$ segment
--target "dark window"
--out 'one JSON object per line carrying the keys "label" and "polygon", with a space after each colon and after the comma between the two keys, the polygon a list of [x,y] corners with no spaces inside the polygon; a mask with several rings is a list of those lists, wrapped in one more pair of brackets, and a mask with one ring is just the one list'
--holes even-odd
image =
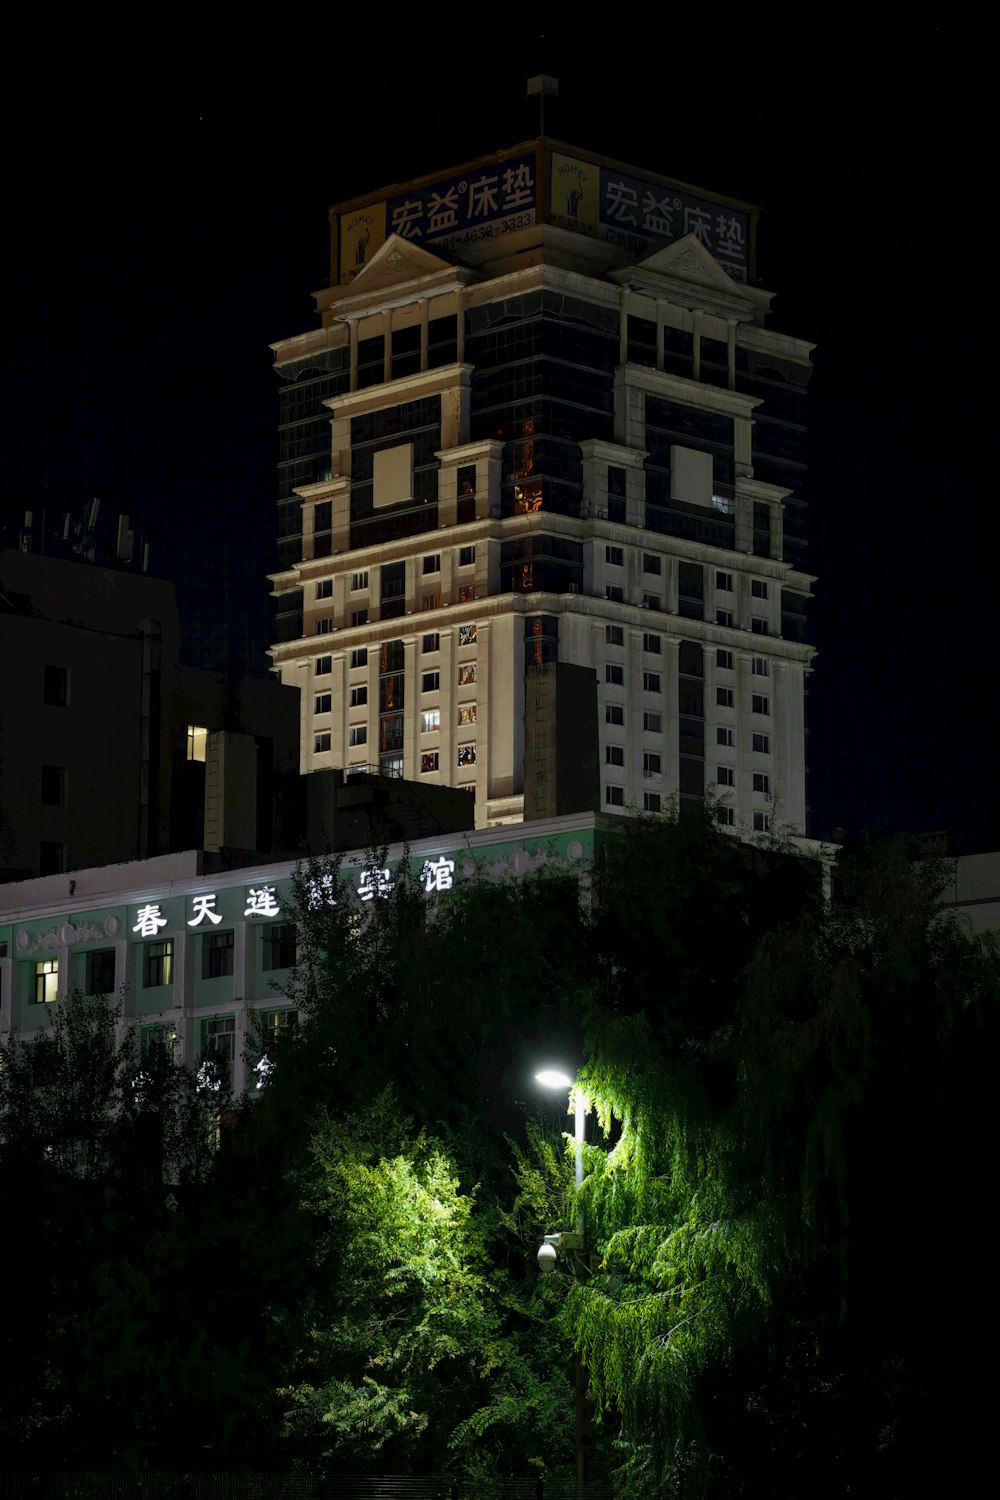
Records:
{"label": "dark window", "polygon": [[86,994],[91,995],[113,995],[115,987],[115,948],[90,951],[86,957]]}
{"label": "dark window", "polygon": [[367,647],[357,648],[352,650],[350,656],[350,665],[352,669],[366,667],[368,659],[368,651]]}
{"label": "dark window", "polygon": [[332,655],[327,655],[315,658],[315,675],[328,675],[332,670]]}
{"label": "dark window", "polygon": [[262,930],[263,936],[263,954],[262,967],[266,971],[293,967],[296,961],[296,928],[294,924],[283,924],[279,923],[266,925]]}
{"label": "dark window", "polygon": [[716,779],[719,784],[730,787],[734,787],[734,768],[726,766],[718,766]]}
{"label": "dark window", "polygon": [[757,733],[752,734],[752,750],[756,753],[769,753],[770,748],[769,737],[767,734]]}
{"label": "dark window", "polygon": [[662,569],[660,557],[648,554],[643,554],[643,571],[660,577]]}
{"label": "dark window", "polygon": [[605,795],[605,800],[607,805],[624,806],[624,791],[622,787],[617,786],[607,785]]}
{"label": "dark window", "polygon": [[366,684],[361,686],[355,687],[350,690],[350,707],[358,707],[367,704],[368,698],[368,689]]}
{"label": "dark window", "polygon": [[723,727],[719,726],[716,732],[716,743],[722,746],[731,747],[734,743],[734,730],[730,727]]}
{"label": "dark window", "polygon": [[661,689],[661,678],[659,672],[643,672],[643,687],[645,691],[654,692],[658,693]]}
{"label": "dark window", "polygon": [[435,671],[422,673],[421,692],[433,692],[438,690],[440,685],[440,673]]}
{"label": "dark window", "polygon": [[654,812],[659,813],[661,809],[661,798],[660,793],[644,792],[644,810],[648,812]]}
{"label": "dark window", "polygon": [[661,755],[656,752],[644,752],[643,763],[644,775],[657,775],[661,773],[662,766]]}
{"label": "dark window", "polygon": [[733,707],[734,701],[734,690],[730,687],[723,687],[721,686],[716,688],[716,701],[719,706]]}
{"label": "dark window", "polygon": [[606,546],[606,563],[615,566],[623,566],[623,548],[611,546]]}
{"label": "dark window", "polygon": [[66,860],[65,847],[62,843],[54,841],[40,840],[39,868],[41,876],[64,873]]}
{"label": "dark window", "polygon": [[661,713],[645,711],[643,715],[643,727],[645,731],[657,733],[661,732],[662,722]]}
{"label": "dark window", "polygon": [[624,644],[624,632],[621,626],[606,625],[605,636],[606,644],[621,646]]}
{"label": "dark window", "polygon": [[391,336],[391,377],[395,379],[411,374],[419,373],[420,367],[421,330],[418,324],[407,328],[393,330]]}
{"label": "dark window", "polygon": [[723,649],[717,649],[716,654],[716,664],[717,668],[731,670],[733,667],[733,652]]}
{"label": "dark window", "polygon": [[610,765],[620,766],[624,766],[624,750],[622,746],[608,745],[606,748],[606,763]]}
{"label": "dark window", "polygon": [[620,726],[624,724],[624,712],[622,706],[608,703],[605,710],[605,717],[606,723]]}
{"label": "dark window", "polygon": [[606,664],[605,677],[606,683],[617,685],[624,685],[624,672],[622,666],[613,664]]}
{"label": "dark window", "polygon": [[756,598],[767,599],[769,596],[767,582],[755,579],[751,580],[751,596]]}
{"label": "dark window", "polygon": [[431,653],[440,650],[440,637],[438,632],[424,634],[422,640],[422,649],[423,653]]}
{"label": "dark window", "polygon": [[232,975],[234,971],[234,931],[230,930],[205,934],[202,938],[202,979],[213,979]]}
{"label": "dark window", "polygon": [[422,563],[422,573],[426,575],[438,573],[440,570],[440,553],[423,556]]}
{"label": "dark window", "polygon": [[651,633],[644,633],[643,638],[643,650],[651,654],[661,654],[661,639],[660,635]]}
{"label": "dark window", "polygon": [[468,545],[460,548],[459,553],[459,566],[469,566],[474,564],[476,550],[474,545]]}
{"label": "dark window", "polygon": [[43,804],[48,806],[61,807],[65,805],[66,797],[66,773],[62,767],[43,764],[41,768],[41,799]]}
{"label": "dark window", "polygon": [[144,952],[144,988],[168,986],[172,980],[173,941],[168,939],[145,944]]}
{"label": "dark window", "polygon": [[368,609],[351,610],[351,623],[352,627],[364,626],[368,621]]}
{"label": "dark window", "polygon": [[46,665],[44,669],[44,701],[47,705],[63,707],[68,706],[69,696],[69,670],[65,667]]}
{"label": "dark window", "polygon": [[767,715],[770,713],[770,708],[769,697],[762,695],[754,694],[752,697],[752,712]]}

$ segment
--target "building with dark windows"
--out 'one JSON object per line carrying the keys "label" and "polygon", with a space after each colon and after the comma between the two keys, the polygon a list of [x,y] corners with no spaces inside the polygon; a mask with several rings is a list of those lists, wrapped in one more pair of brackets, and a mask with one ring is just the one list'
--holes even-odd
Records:
{"label": "building with dark windows", "polygon": [[275,671],[301,693],[301,771],[369,764],[414,782],[462,787],[474,794],[477,827],[592,811],[659,810],[713,798],[721,822],[749,832],[806,833],[805,694],[812,651],[806,639],[805,401],[811,345],[766,327],[772,296],[755,285],[754,208],[542,138],[435,176],[390,188],[332,209],[331,285],[315,295],[321,326],[272,346],[282,391]]}

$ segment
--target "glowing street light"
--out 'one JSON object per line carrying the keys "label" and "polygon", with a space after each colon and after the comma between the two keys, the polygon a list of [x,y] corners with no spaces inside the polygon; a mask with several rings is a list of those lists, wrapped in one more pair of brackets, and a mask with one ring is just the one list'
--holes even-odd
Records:
{"label": "glowing street light", "polygon": [[[574,1115],[575,1124],[574,1139],[575,1184],[578,1195],[583,1183],[583,1152],[586,1106],[583,1091],[566,1072],[556,1068],[546,1068],[535,1074],[535,1080],[544,1087],[551,1089],[567,1089],[571,1092],[568,1112]],[[582,1210],[578,1204],[576,1231],[582,1235],[583,1229],[583,1221]]]}

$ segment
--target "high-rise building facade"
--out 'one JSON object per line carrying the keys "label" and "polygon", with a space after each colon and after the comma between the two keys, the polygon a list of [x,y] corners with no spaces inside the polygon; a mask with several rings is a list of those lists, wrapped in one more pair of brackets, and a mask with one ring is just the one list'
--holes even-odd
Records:
{"label": "high-rise building facade", "polygon": [[463,786],[475,796],[477,827],[585,810],[665,809],[711,797],[722,823],[753,832],[806,833],[805,690],[812,650],[806,639],[805,404],[811,345],[765,326],[772,296],[754,284],[755,209],[544,139],[332,209],[331,286],[315,295],[322,326],[274,345],[282,406],[275,671],[301,691],[301,770],[370,764],[413,781]]}

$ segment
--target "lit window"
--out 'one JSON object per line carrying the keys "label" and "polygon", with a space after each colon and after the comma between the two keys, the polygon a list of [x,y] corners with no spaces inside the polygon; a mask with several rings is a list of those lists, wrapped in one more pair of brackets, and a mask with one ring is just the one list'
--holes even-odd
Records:
{"label": "lit window", "polygon": [[440,637],[438,632],[424,634],[422,640],[422,649],[423,653],[427,654],[435,652],[440,649]]}
{"label": "lit window", "polygon": [[440,709],[434,709],[423,713],[421,721],[421,733],[427,733],[437,731],[440,727]]}
{"label": "lit window", "polygon": [[349,729],[349,744],[352,748],[367,744],[367,725],[359,725],[353,726]]}
{"label": "lit window", "polygon": [[605,709],[605,715],[606,723],[616,725],[624,725],[624,712],[622,706],[608,703]]}
{"label": "lit window", "polygon": [[474,623],[470,625],[461,625],[459,628],[459,645],[463,646],[472,644],[476,642],[477,634],[477,627]]}
{"label": "lit window", "polygon": [[366,667],[368,662],[368,648],[366,647],[352,649],[350,656],[350,667],[353,669]]}
{"label": "lit window", "polygon": [[733,653],[727,650],[719,649],[716,652],[716,667],[722,669],[731,670],[733,666]]}
{"label": "lit window", "polygon": [[622,666],[614,664],[606,664],[605,673],[607,683],[617,685],[624,685],[624,671]]}
{"label": "lit window", "polygon": [[753,579],[751,582],[751,596],[755,598],[766,599],[769,597],[768,584],[762,580]]}
{"label": "lit window", "polygon": [[768,734],[754,733],[752,736],[752,750],[756,753],[769,753],[770,747]]}
{"label": "lit window", "polygon": [[770,790],[769,774],[761,772],[753,772],[753,791],[768,794]]}
{"label": "lit window", "polygon": [[434,610],[441,607],[441,592],[423,593],[421,606],[424,611]]}
{"label": "lit window", "polygon": [[315,675],[319,676],[331,674],[332,669],[332,656],[326,655],[315,659],[314,669]]}
{"label": "lit window", "polygon": [[367,684],[354,687],[350,689],[350,696],[349,703],[352,708],[366,705],[368,700],[368,689]]}
{"label": "lit window", "polygon": [[470,566],[475,563],[476,551],[475,545],[468,545],[460,548],[459,553],[459,566]]}
{"label": "lit window", "polygon": [[723,571],[717,571],[715,577],[715,585],[717,590],[729,592],[733,591],[733,578],[731,573]]}
{"label": "lit window", "polygon": [[651,672],[643,672],[643,690],[651,692],[659,692],[661,689],[661,678],[659,673]]}
{"label": "lit window", "polygon": [[606,625],[605,630],[605,640],[607,644],[620,646],[624,644],[624,631],[622,626]]}
{"label": "lit window", "polygon": [[606,745],[606,763],[611,765],[620,766],[624,766],[624,750],[622,746],[612,745]]}
{"label": "lit window", "polygon": [[438,771],[439,767],[439,751],[422,753],[421,758],[421,763],[420,768],[421,774],[432,773]]}
{"label": "lit window", "polygon": [[611,546],[606,546],[606,563],[613,566],[623,566],[623,548]]}
{"label": "lit window", "polygon": [[724,746],[733,746],[734,742],[734,732],[732,728],[727,726],[718,726],[716,732],[716,744]]}
{"label": "lit window", "polygon": [[315,696],[314,707],[314,714],[324,714],[332,712],[332,695],[328,693]]}
{"label": "lit window", "polygon": [[732,688],[719,686],[716,690],[716,701],[718,706],[732,707],[734,703],[734,692]]}
{"label": "lit window", "polygon": [[460,706],[458,712],[458,726],[473,725],[477,722],[477,705],[473,703]]}
{"label": "lit window", "polygon": [[457,762],[460,767],[468,766],[476,764],[477,757],[476,746],[470,744],[457,747]]}
{"label": "lit window", "polygon": [[755,655],[752,659],[752,675],[769,676],[769,662],[767,658]]}
{"label": "lit window", "polygon": [[322,600],[332,598],[333,590],[333,583],[332,579],[324,579],[317,582],[315,586],[315,599]]}
{"label": "lit window", "polygon": [[440,673],[436,671],[431,672],[422,673],[421,686],[421,692],[431,692],[438,691],[440,684]]}
{"label": "lit window", "polygon": [[192,762],[205,762],[207,745],[207,728],[189,724],[187,728],[187,761]]}
{"label": "lit window", "polygon": [[658,634],[644,633],[643,638],[643,650],[652,654],[660,654],[661,650],[661,638]]}
{"label": "lit window", "polygon": [[607,805],[618,806],[624,806],[624,789],[620,786],[607,785],[605,791],[605,800]]}
{"label": "lit window", "polygon": [[474,662],[460,665],[458,671],[458,682],[459,686],[467,685],[476,683],[477,679],[477,664]]}
{"label": "lit window", "polygon": [[424,575],[433,574],[440,571],[440,554],[424,555],[422,562],[422,571]]}
{"label": "lit window", "polygon": [[351,592],[367,589],[369,582],[369,575],[367,570],[352,573],[351,580]]}
{"label": "lit window", "polygon": [[659,712],[643,712],[643,727],[645,731],[657,733],[661,732],[662,718]]}
{"label": "lit window", "polygon": [[145,944],[144,953],[144,988],[168,986],[172,980],[173,940],[166,939]]}
{"label": "lit window", "polygon": [[476,597],[476,590],[474,584],[466,584],[459,587],[458,603],[464,603],[473,602]]}
{"label": "lit window", "polygon": [[652,752],[645,752],[643,758],[643,770],[645,776],[658,775],[662,773],[661,754]]}
{"label": "lit window", "polygon": [[661,576],[661,559],[656,556],[648,554],[643,554],[643,572],[658,576]]}
{"label": "lit window", "polygon": [[54,959],[36,961],[35,968],[35,1004],[55,1002],[57,998],[58,976],[58,961]]}
{"label": "lit window", "polygon": [[769,697],[758,694],[753,694],[751,703],[752,712],[764,715],[770,714],[770,706]]}
{"label": "lit window", "polygon": [[643,805],[645,811],[659,813],[661,810],[661,797],[659,793],[649,792],[644,792],[643,797]]}
{"label": "lit window", "polygon": [[717,772],[716,779],[720,786],[734,787],[734,768],[726,766],[717,766]]}

